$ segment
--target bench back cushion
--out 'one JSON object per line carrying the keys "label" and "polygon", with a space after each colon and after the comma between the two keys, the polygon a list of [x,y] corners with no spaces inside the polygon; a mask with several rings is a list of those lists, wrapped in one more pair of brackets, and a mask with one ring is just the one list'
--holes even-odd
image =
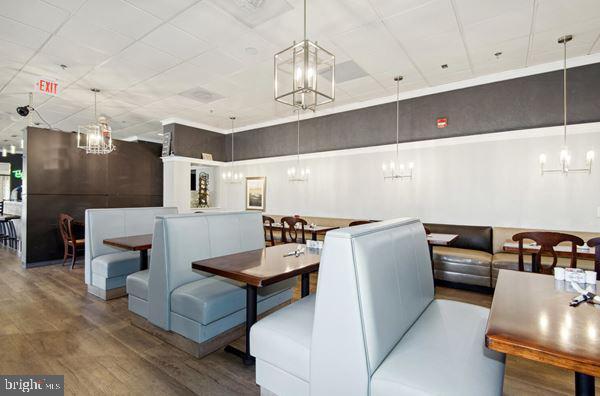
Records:
{"label": "bench back cushion", "polygon": [[91,261],[95,258],[102,255],[119,252],[123,251],[109,246],[103,243],[103,239],[125,236],[145,234],[150,234],[153,232],[155,216],[160,215],[173,214],[177,213],[177,208],[171,207],[144,207],[142,208],[120,208],[98,209],[87,209],[85,213],[85,271],[86,283],[91,283]]}
{"label": "bench back cushion", "polygon": [[460,236],[452,243],[451,247],[466,249],[478,250],[493,254],[492,240],[493,230],[491,226],[476,226],[462,225],[440,224],[433,224],[425,223],[432,233],[456,234]]}
{"label": "bench back cushion", "polygon": [[220,213],[209,213],[163,216],[156,217],[153,239],[153,248],[150,264],[149,287],[148,297],[150,310],[148,319],[156,325],[168,330],[170,329],[170,297],[173,290],[183,285],[213,275],[193,271],[190,264],[194,261],[252,250],[261,249],[265,246],[261,212],[222,212]]}
{"label": "bench back cushion", "polygon": [[430,303],[433,299],[434,293],[431,265],[426,238],[423,226],[417,219],[397,219],[327,232],[319,273],[311,351],[310,384],[312,394],[329,394],[362,395],[368,394],[368,386],[371,375]]}

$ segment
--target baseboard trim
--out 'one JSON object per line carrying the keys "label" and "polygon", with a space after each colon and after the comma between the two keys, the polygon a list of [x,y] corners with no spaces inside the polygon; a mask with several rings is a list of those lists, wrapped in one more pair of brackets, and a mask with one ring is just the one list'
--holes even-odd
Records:
{"label": "baseboard trim", "polygon": [[[141,329],[147,332],[161,340],[197,358],[201,358],[226,346],[245,335],[245,322],[224,332],[202,343],[198,343],[174,332],[162,329],[154,325],[144,318],[130,311],[130,321],[132,325]],[[291,302],[287,301],[266,311],[258,316],[259,319],[282,308]]]}
{"label": "baseboard trim", "polygon": [[108,290],[101,289],[97,287],[92,285],[88,285],[87,292],[103,300],[109,300],[119,298],[127,295],[126,287],[122,287]]}

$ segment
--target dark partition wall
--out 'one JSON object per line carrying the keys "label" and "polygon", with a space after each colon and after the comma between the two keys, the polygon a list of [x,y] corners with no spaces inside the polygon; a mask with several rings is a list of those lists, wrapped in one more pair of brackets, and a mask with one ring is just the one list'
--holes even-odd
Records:
{"label": "dark partition wall", "polygon": [[161,154],[161,145],[147,142],[132,142],[116,141],[117,150],[108,155],[92,155],[76,148],[76,134],[37,128],[27,128],[24,162],[26,172],[25,225],[24,261],[28,266],[61,258],[63,254],[62,242],[57,229],[57,217],[60,212],[68,213],[77,219],[83,221],[85,208],[162,206],[163,181]]}

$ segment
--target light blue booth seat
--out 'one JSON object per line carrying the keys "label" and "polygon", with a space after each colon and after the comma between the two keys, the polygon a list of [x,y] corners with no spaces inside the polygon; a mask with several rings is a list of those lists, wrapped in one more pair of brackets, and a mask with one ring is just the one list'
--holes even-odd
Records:
{"label": "light blue booth seat", "polygon": [[176,208],[151,207],[152,208],[122,208],[100,209],[88,209],[85,213],[85,281],[88,286],[88,292],[106,300],[126,295],[125,286],[127,276],[140,270],[140,254],[136,252],[125,251],[105,245],[103,239],[144,234],[149,234],[153,232],[155,216],[178,213]]}
{"label": "light blue booth seat", "polygon": [[[246,300],[245,285],[225,278],[192,270],[191,265],[193,261],[264,248],[264,238],[261,212],[223,212],[158,216],[155,222],[153,238],[153,250],[148,271],[143,271],[132,274],[127,278],[127,289],[129,296],[129,309],[163,330],[171,331],[199,344],[203,343],[245,322]],[[258,314],[291,300],[295,279],[291,279],[258,290]]]}
{"label": "light blue booth seat", "polygon": [[350,396],[449,395],[473,396],[502,394],[504,367],[504,356],[486,348],[484,337],[489,310],[478,306],[447,300],[434,300],[433,280],[426,238],[422,224],[417,219],[398,219],[337,230],[327,233],[319,271],[317,293],[292,304],[258,321],[251,329],[251,350],[256,359],[256,381],[261,387],[262,394],[285,396],[317,396],[340,395]]}

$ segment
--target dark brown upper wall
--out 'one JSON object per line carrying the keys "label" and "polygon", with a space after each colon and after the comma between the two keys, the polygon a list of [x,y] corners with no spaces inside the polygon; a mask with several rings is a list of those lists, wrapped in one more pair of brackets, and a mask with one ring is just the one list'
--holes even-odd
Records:
{"label": "dark brown upper wall", "polygon": [[52,260],[62,257],[62,247],[57,227],[57,215],[62,212],[68,213],[79,220],[83,220],[85,208],[162,206],[163,172],[162,174],[161,145],[155,143],[115,141],[116,150],[108,155],[97,155],[87,154],[76,146],[76,134],[31,127],[27,131],[24,160],[27,180],[26,213],[26,247],[25,258],[27,264]]}
{"label": "dark brown upper wall", "polygon": [[196,158],[201,158],[202,153],[207,153],[212,154],[214,161],[225,161],[225,140],[223,134],[179,124],[170,124],[163,127],[171,129],[171,150],[174,155]]}
{"label": "dark brown upper wall", "polygon": [[[408,142],[551,126],[562,125],[562,70],[403,100],[400,104],[400,142]],[[314,118],[301,121],[301,153],[318,152],[390,144],[395,142],[395,102]],[[568,69],[568,122],[572,124],[600,121],[600,63]],[[235,149],[236,159],[252,159],[296,154],[296,123],[288,123],[241,132],[235,135]],[[439,117],[448,117],[449,126],[443,129],[437,129],[435,119]],[[230,135],[225,135],[226,160],[230,160]]]}

